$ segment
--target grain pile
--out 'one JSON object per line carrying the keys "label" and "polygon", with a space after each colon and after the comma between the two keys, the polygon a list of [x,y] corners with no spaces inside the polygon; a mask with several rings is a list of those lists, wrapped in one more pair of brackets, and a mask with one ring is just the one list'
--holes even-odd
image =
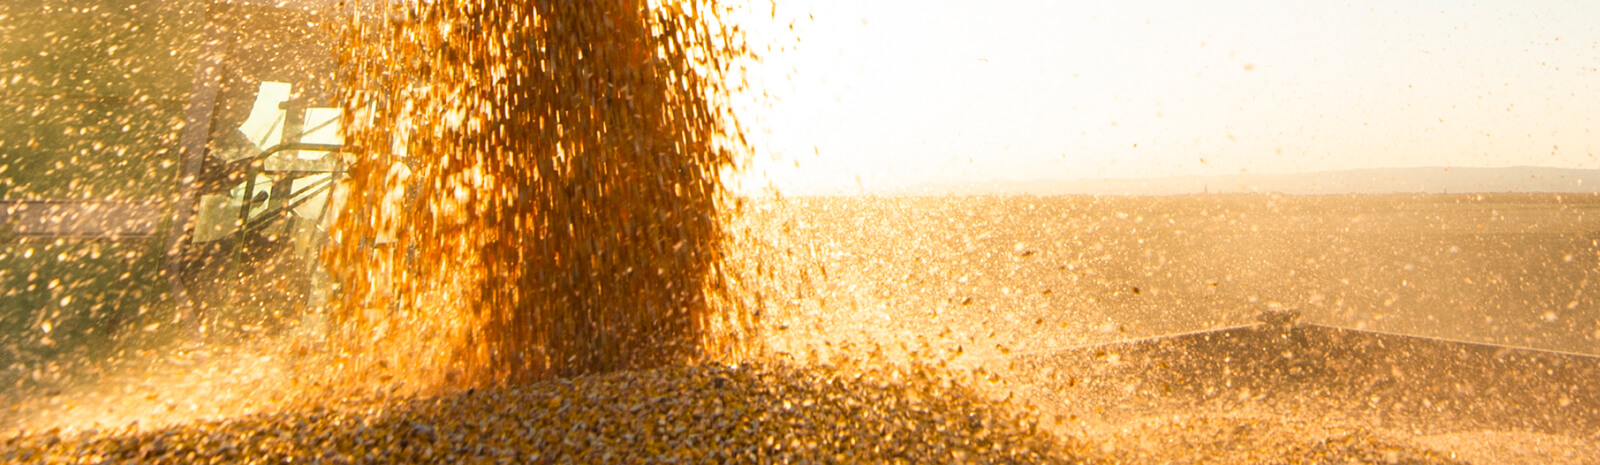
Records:
{"label": "grain pile", "polygon": [[1408,437],[1381,429],[1356,425],[1348,420],[1321,418],[1301,418],[1294,415],[1257,415],[1234,413],[1219,414],[1187,412],[1141,418],[1095,432],[1094,436],[1106,451],[1106,458],[1113,463],[1362,463],[1385,464],[1467,464],[1448,449],[1439,450],[1417,445]]}
{"label": "grain pile", "polygon": [[[1385,431],[1348,424],[1268,416],[1175,414],[1136,420],[1105,431],[1063,431],[1065,424],[1038,423],[1027,408],[994,401],[936,368],[865,369],[858,365],[796,367],[779,364],[683,365],[476,389],[441,395],[350,398],[318,406],[154,429],[32,433],[0,439],[0,463],[764,463],[853,463],[1356,464],[1454,465],[1468,462]],[[1581,458],[1527,463],[1591,463]]]}
{"label": "grain pile", "polygon": [[63,439],[53,433],[4,439],[0,460],[9,463],[279,463],[307,461],[378,463],[413,462],[611,463],[1077,463],[1081,447],[1060,443],[1023,417],[983,400],[973,393],[922,370],[881,371],[801,370],[782,366],[680,366],[547,381],[528,385],[479,389],[434,397],[347,402],[341,405],[185,425],[146,432],[93,432]]}

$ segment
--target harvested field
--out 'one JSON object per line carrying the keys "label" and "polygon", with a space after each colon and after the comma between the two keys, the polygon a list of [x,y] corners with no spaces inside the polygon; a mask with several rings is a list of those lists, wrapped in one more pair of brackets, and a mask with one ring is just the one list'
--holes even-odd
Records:
{"label": "harvested field", "polygon": [[1270,308],[1298,309],[1306,323],[1530,348],[1600,355],[1600,208],[1600,197],[1592,195],[1504,194],[1292,196],[1249,194],[1152,197],[857,197],[801,198],[759,208],[748,220],[754,230],[770,232],[775,252],[798,266],[789,279],[806,285],[769,291],[774,325],[788,327],[777,340],[794,339],[799,347],[821,340],[918,347],[920,337],[942,351],[960,345],[968,358],[992,357],[1243,325]]}
{"label": "harvested field", "polygon": [[[1482,342],[1568,341],[1562,348],[1583,351],[1591,299],[1586,293],[1567,318],[1547,323],[1507,302],[1544,302],[1583,287],[1595,256],[1583,224],[1560,219],[1587,211],[1589,203],[1502,200],[1478,207],[1545,219],[1520,234],[1455,232],[1458,223],[1477,229],[1472,197],[1357,198],[1340,210],[1296,203],[1338,203],[1331,199],[1244,197],[1205,199],[888,199],[855,203],[801,199],[755,220],[789,220],[791,231],[764,237],[796,251],[772,278],[807,293],[768,293],[768,344],[784,362],[732,367],[670,367],[444,393],[334,401],[320,408],[293,407],[236,417],[205,415],[172,425],[84,433],[84,420],[62,433],[33,432],[8,440],[9,462],[29,462],[46,455],[64,462],[222,460],[424,461],[434,459],[606,462],[724,461],[746,463],[820,462],[1001,463],[1063,462],[1146,463],[1594,463],[1600,446],[1583,411],[1594,398],[1574,368],[1543,372],[1588,359],[1583,354],[1555,355],[1315,326],[1284,333],[1249,329],[1211,333],[1227,343],[1192,338],[1129,341],[1153,333],[1249,323],[1250,297],[1282,292],[1279,307],[1296,306],[1313,325],[1373,326],[1448,335],[1458,322],[1410,327],[1444,310],[1524,321],[1459,335]],[[1374,318],[1353,309],[1369,297],[1330,284],[1344,276],[1393,281],[1396,317]],[[1403,279],[1419,289],[1467,289],[1460,280],[1487,274],[1517,278],[1489,299],[1462,306],[1454,295],[1404,291]],[[1260,227],[1288,228],[1272,210],[1300,211],[1302,226],[1274,242],[1224,255]],[[1432,223],[1357,228],[1379,212],[1401,219],[1443,218]],[[1204,260],[1208,276],[1164,273],[1181,254],[1184,261]],[[831,367],[852,358],[878,368],[868,374]],[[28,412],[34,419],[77,414],[43,408]],[[949,367],[911,375],[903,367],[922,363]],[[1145,231],[1142,223],[1169,220],[1184,226]],[[1538,392],[1542,408],[1517,400],[1518,393]],[[1495,377],[1492,363],[1511,363],[1510,377]],[[1427,204],[1460,211],[1455,218],[1422,208]],[[1288,270],[1266,276],[1246,263]],[[1294,287],[1290,278],[1332,274]],[[1317,244],[1349,247],[1358,253],[1337,253]],[[989,228],[956,221],[984,217]],[[892,214],[909,221],[867,222]]]}
{"label": "harvested field", "polygon": [[[139,459],[149,462],[323,460],[368,462],[441,460],[550,462],[713,461],[748,463],[858,462],[969,463],[1595,463],[1600,442],[1588,429],[1593,393],[1581,382],[1586,355],[1514,350],[1327,327],[1375,327],[1450,335],[1461,321],[1410,327],[1453,307],[1458,314],[1524,320],[1459,336],[1484,342],[1547,341],[1583,353],[1591,295],[1554,323],[1518,309],[1514,302],[1548,302],[1582,287],[1595,257],[1585,224],[1561,219],[1590,209],[1589,203],[1502,200],[1478,207],[1537,218],[1525,232],[1455,232],[1459,223],[1477,229],[1472,197],[1319,199],[1261,197],[1211,199],[880,199],[874,203],[797,199],[765,219],[791,221],[790,232],[767,235],[768,245],[795,248],[772,278],[807,293],[768,293],[767,337],[775,356],[792,361],[731,367],[670,367],[423,395],[336,400],[317,408],[258,409],[246,416],[204,415],[164,426],[84,432],[82,419],[55,433],[35,430],[7,441],[8,462],[30,462],[45,455],[66,462]],[[1252,297],[1278,293],[1279,307],[1297,306],[1314,326],[1289,331],[1246,329],[1207,333],[1222,339],[1135,339],[1164,332],[1248,323]],[[1460,280],[1495,274],[1516,279],[1485,301],[1405,289],[1473,289]],[[1412,304],[1387,306],[1333,284],[1345,276],[1392,283],[1393,297]],[[1235,248],[1261,226],[1297,230],[1249,251]],[[1324,225],[1289,228],[1273,210],[1301,211],[1298,221]],[[1418,223],[1381,227],[1364,220],[1380,213]],[[1354,309],[1359,304],[1393,309],[1395,317],[1375,318]],[[82,411],[24,410],[33,418],[67,418]],[[904,367],[922,363],[949,367],[910,375]],[[877,370],[831,369],[852,358]],[[1140,224],[1170,220],[1182,226],[1146,231]],[[1269,275],[1248,268],[1250,264],[1287,270]],[[1537,393],[1537,405],[1518,400],[1517,393]],[[1295,286],[1292,277],[1329,275]],[[110,395],[95,405],[126,405]],[[868,222],[895,214],[909,221]],[[1201,268],[1174,269],[1179,258]],[[960,220],[983,217],[984,229]],[[1454,218],[1423,207],[1459,211]]]}

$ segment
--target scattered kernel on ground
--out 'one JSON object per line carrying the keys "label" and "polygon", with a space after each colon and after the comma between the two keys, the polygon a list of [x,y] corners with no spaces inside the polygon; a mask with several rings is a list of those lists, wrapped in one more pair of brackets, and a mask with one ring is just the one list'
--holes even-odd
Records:
{"label": "scattered kernel on ground", "polygon": [[915,373],[851,375],[829,370],[746,364],[738,367],[673,367],[641,372],[625,372],[348,407],[321,408],[198,423],[143,432],[102,432],[64,437],[48,433],[6,439],[0,459],[6,462],[125,463],[280,463],[308,461],[334,463],[432,462],[601,463],[1076,463],[1079,448],[1062,442],[1012,410],[982,400],[977,394],[929,375]]}
{"label": "scattered kernel on ground", "polygon": [[1418,446],[1410,438],[1376,429],[1352,425],[1345,421],[1312,420],[1278,415],[1220,414],[1182,414],[1147,417],[1128,422],[1096,439],[1108,450],[1108,462],[1115,463],[1155,464],[1338,464],[1453,465],[1467,464],[1449,452]]}
{"label": "scattered kernel on ground", "polygon": [[1057,436],[1041,428],[1023,410],[992,401],[946,378],[915,369],[861,372],[748,363],[740,366],[680,366],[385,401],[341,401],[329,406],[189,424],[146,431],[117,430],[73,434],[41,433],[0,439],[0,463],[855,463],[1247,463],[1304,464],[1389,463],[1429,465],[1459,464],[1450,455],[1389,438],[1363,428],[1321,425],[1270,417],[1167,416],[1135,421],[1099,434]]}

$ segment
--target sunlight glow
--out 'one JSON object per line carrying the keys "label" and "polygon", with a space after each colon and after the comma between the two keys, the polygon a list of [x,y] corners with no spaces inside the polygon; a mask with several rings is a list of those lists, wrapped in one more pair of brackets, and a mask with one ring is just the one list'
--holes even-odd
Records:
{"label": "sunlight glow", "polygon": [[1035,179],[1136,178],[1427,166],[1600,168],[1600,142],[1592,115],[1600,113],[1600,30],[1591,19],[1600,16],[1600,4],[1580,2],[1471,3],[1455,2],[1315,4],[1234,1],[1219,6],[1157,0],[1126,2],[863,2],[812,0],[783,3],[773,16],[789,16],[803,41],[792,51],[769,53],[760,74],[778,101],[760,110],[764,126],[752,134],[768,153],[758,156],[752,176],[789,193],[886,192],[931,183]]}

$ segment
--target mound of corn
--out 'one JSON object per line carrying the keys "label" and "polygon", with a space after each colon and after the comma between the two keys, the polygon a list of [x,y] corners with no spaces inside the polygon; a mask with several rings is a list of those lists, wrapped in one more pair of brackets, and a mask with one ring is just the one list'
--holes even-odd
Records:
{"label": "mound of corn", "polygon": [[433,397],[353,403],[349,405],[269,414],[145,431],[90,432],[68,437],[52,433],[7,438],[0,456],[5,462],[271,463],[322,461],[332,463],[446,462],[575,463],[1071,463],[1075,453],[1019,415],[986,402],[969,391],[922,373],[847,375],[840,371],[748,365],[736,367],[679,366],[474,390]]}
{"label": "mound of corn", "polygon": [[1232,413],[1214,414],[1203,413],[1153,416],[1123,423],[1114,431],[1099,435],[1095,439],[1106,451],[1106,461],[1113,463],[1147,463],[1151,464],[1202,463],[1232,464],[1238,463],[1375,464],[1462,464],[1451,453],[1418,446],[1412,436],[1353,424],[1347,419],[1313,418],[1279,415],[1256,415]]}
{"label": "mound of corn", "polygon": [[117,430],[65,434],[55,431],[0,439],[0,463],[456,463],[1243,463],[1330,464],[1361,463],[1456,464],[1446,454],[1406,444],[1360,428],[1322,428],[1293,422],[1187,417],[1133,423],[1120,432],[1088,436],[1057,436],[1020,410],[993,402],[945,376],[918,369],[858,371],[753,364],[737,366],[677,366],[472,390],[437,396],[350,401],[335,405],[190,424],[147,431]]}

